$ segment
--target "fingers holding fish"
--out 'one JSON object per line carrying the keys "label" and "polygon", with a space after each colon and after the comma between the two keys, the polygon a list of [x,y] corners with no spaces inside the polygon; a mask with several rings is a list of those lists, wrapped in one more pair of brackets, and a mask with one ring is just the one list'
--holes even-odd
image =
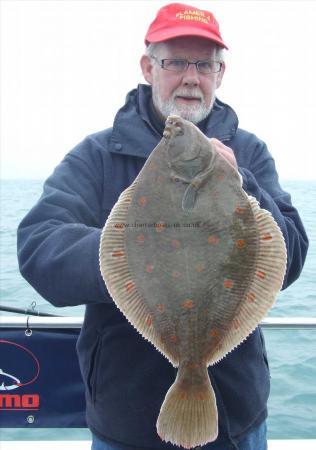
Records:
{"label": "fingers holding fish", "polygon": [[232,166],[238,171],[238,167],[236,159],[233,150],[229,147],[222,143],[222,142],[215,138],[214,138],[209,139],[209,140],[216,151],[219,154]]}

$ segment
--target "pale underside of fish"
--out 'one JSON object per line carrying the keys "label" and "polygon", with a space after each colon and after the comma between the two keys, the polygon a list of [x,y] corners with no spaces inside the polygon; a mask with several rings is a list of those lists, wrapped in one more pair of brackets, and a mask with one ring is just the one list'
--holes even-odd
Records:
{"label": "pale underside of fish", "polygon": [[260,208],[257,201],[243,190],[239,173],[215,151],[210,141],[193,124],[174,115],[167,119],[163,138],[153,151],[133,184],[123,192],[114,206],[102,232],[100,248],[100,265],[102,276],[115,303],[134,327],[160,351],[178,370],[176,380],[167,393],[157,421],[157,431],[161,439],[189,449],[216,440],[218,433],[218,421],[215,395],[208,374],[207,367],[216,363],[243,341],[254,330],[273,304],[282,284],[286,266],[286,249],[281,231],[269,212]]}

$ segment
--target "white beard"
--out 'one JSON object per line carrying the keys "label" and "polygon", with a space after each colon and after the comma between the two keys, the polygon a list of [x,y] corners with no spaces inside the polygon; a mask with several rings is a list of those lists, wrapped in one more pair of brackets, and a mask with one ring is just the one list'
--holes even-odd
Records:
{"label": "white beard", "polygon": [[[175,91],[172,95],[170,99],[166,101],[162,101],[159,90],[156,84],[156,87],[152,89],[153,101],[155,107],[162,116],[166,119],[169,115],[173,114],[178,115],[184,119],[190,121],[195,124],[199,123],[208,116],[212,109],[215,98],[214,94],[209,107],[206,106],[202,92],[198,89],[186,89],[180,88]],[[176,103],[176,96],[188,96],[197,97],[201,100],[199,103],[192,105],[180,105]]]}

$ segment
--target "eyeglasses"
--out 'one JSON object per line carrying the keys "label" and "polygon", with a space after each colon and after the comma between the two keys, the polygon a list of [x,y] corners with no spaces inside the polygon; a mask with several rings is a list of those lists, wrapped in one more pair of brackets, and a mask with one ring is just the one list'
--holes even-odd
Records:
{"label": "eyeglasses", "polygon": [[178,73],[182,73],[186,71],[191,64],[194,65],[199,73],[204,74],[216,73],[220,72],[223,63],[218,61],[213,60],[207,61],[201,61],[191,62],[185,59],[165,59],[159,60],[156,56],[152,55],[150,56],[159,64],[162,69]]}

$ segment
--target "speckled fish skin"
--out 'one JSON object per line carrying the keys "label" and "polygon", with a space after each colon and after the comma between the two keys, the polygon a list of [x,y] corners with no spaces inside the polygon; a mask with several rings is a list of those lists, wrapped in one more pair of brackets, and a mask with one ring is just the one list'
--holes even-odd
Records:
{"label": "speckled fish skin", "polygon": [[175,382],[168,391],[157,421],[157,431],[162,439],[187,448],[203,445],[216,439],[218,432],[216,400],[208,375],[207,366],[216,363],[240,343],[253,331],[272,305],[282,284],[286,265],[286,251],[282,234],[270,213],[259,208],[257,201],[244,193],[238,172],[214,150],[210,142],[193,124],[174,115],[167,119],[163,139],[153,151],[134,183],[123,193],[111,213],[102,233],[100,249],[100,265],[102,274],[109,291],[117,305],[137,330],[168,358],[173,365],[179,368]]}

